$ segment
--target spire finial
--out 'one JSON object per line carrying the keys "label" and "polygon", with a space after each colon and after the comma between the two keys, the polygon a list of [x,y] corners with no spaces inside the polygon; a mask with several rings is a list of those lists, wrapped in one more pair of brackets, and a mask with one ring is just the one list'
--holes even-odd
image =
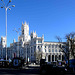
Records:
{"label": "spire finial", "polygon": [[27,25],[26,21],[25,20],[25,25]]}

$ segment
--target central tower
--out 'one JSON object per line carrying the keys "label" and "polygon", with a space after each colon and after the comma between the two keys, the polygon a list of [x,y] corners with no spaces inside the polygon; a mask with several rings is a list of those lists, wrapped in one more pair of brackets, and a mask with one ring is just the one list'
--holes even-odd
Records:
{"label": "central tower", "polygon": [[28,42],[30,39],[29,30],[29,26],[25,21],[24,25],[22,21],[21,32],[21,37],[20,35],[19,40],[26,42]]}
{"label": "central tower", "polygon": [[29,36],[29,26],[25,21],[24,25],[22,22],[22,28],[21,26],[22,34],[22,35],[27,36]]}

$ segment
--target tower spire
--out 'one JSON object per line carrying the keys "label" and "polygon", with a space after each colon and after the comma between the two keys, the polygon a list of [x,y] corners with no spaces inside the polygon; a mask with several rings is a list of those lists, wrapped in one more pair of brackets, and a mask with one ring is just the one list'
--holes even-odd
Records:
{"label": "tower spire", "polygon": [[24,24],[27,25],[26,20]]}

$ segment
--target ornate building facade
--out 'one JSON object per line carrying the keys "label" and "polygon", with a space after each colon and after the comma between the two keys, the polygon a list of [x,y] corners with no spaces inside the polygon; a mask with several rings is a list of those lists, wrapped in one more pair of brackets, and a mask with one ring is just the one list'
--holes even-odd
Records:
{"label": "ornate building facade", "polygon": [[9,60],[9,58],[12,59],[15,57],[20,57],[24,58],[26,62],[29,61],[30,62],[34,62],[39,61],[42,57],[42,59],[46,59],[47,62],[57,62],[57,60],[62,61],[64,61],[65,57],[64,59],[64,54],[61,52],[60,51],[59,45],[62,44],[63,45],[66,43],[62,42],[61,43],[57,42],[48,42],[44,41],[44,35],[43,35],[40,37],[37,36],[36,32],[31,32],[29,36],[29,26],[25,21],[24,25],[22,22],[21,30],[21,34],[18,38],[18,42],[16,42],[14,38],[13,43],[11,43],[9,49],[8,47],[8,52],[7,55]]}
{"label": "ornate building facade", "polygon": [[[12,54],[11,59],[15,57],[13,56],[16,55],[16,57],[21,57],[25,59],[27,63],[28,59],[30,62],[35,62],[40,59],[43,58],[41,59],[46,59],[47,62],[57,62],[57,60],[63,61],[64,57],[64,55],[61,51],[60,53],[60,48],[59,47],[60,43],[56,42],[45,42],[44,39],[44,35],[43,35],[40,37],[37,36],[36,32],[31,32],[30,36],[29,34],[29,26],[25,21],[24,25],[22,22],[21,33],[21,35],[17,38],[19,38],[18,41],[20,42],[15,42],[14,40],[12,44],[10,44],[10,49],[12,52],[11,56]],[[61,42],[62,45],[64,45],[64,42]]]}
{"label": "ornate building facade", "polygon": [[3,37],[2,35],[0,42],[0,59],[6,58],[6,37]]}

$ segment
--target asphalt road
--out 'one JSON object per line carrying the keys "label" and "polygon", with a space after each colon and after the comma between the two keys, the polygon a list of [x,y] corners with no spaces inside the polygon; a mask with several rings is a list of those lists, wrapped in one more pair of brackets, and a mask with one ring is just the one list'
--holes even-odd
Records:
{"label": "asphalt road", "polygon": [[0,75],[40,75],[39,72],[39,68],[37,67],[29,67],[25,69],[4,69],[6,68],[2,69],[0,67]]}
{"label": "asphalt road", "polygon": [[[28,67],[26,67],[22,69],[12,69],[4,68],[0,68],[0,75],[40,75],[39,68],[40,67],[30,66]],[[64,75],[75,75],[75,73],[67,73]],[[50,73],[49,75],[51,75]],[[55,75],[56,75],[56,74],[55,73]]]}

